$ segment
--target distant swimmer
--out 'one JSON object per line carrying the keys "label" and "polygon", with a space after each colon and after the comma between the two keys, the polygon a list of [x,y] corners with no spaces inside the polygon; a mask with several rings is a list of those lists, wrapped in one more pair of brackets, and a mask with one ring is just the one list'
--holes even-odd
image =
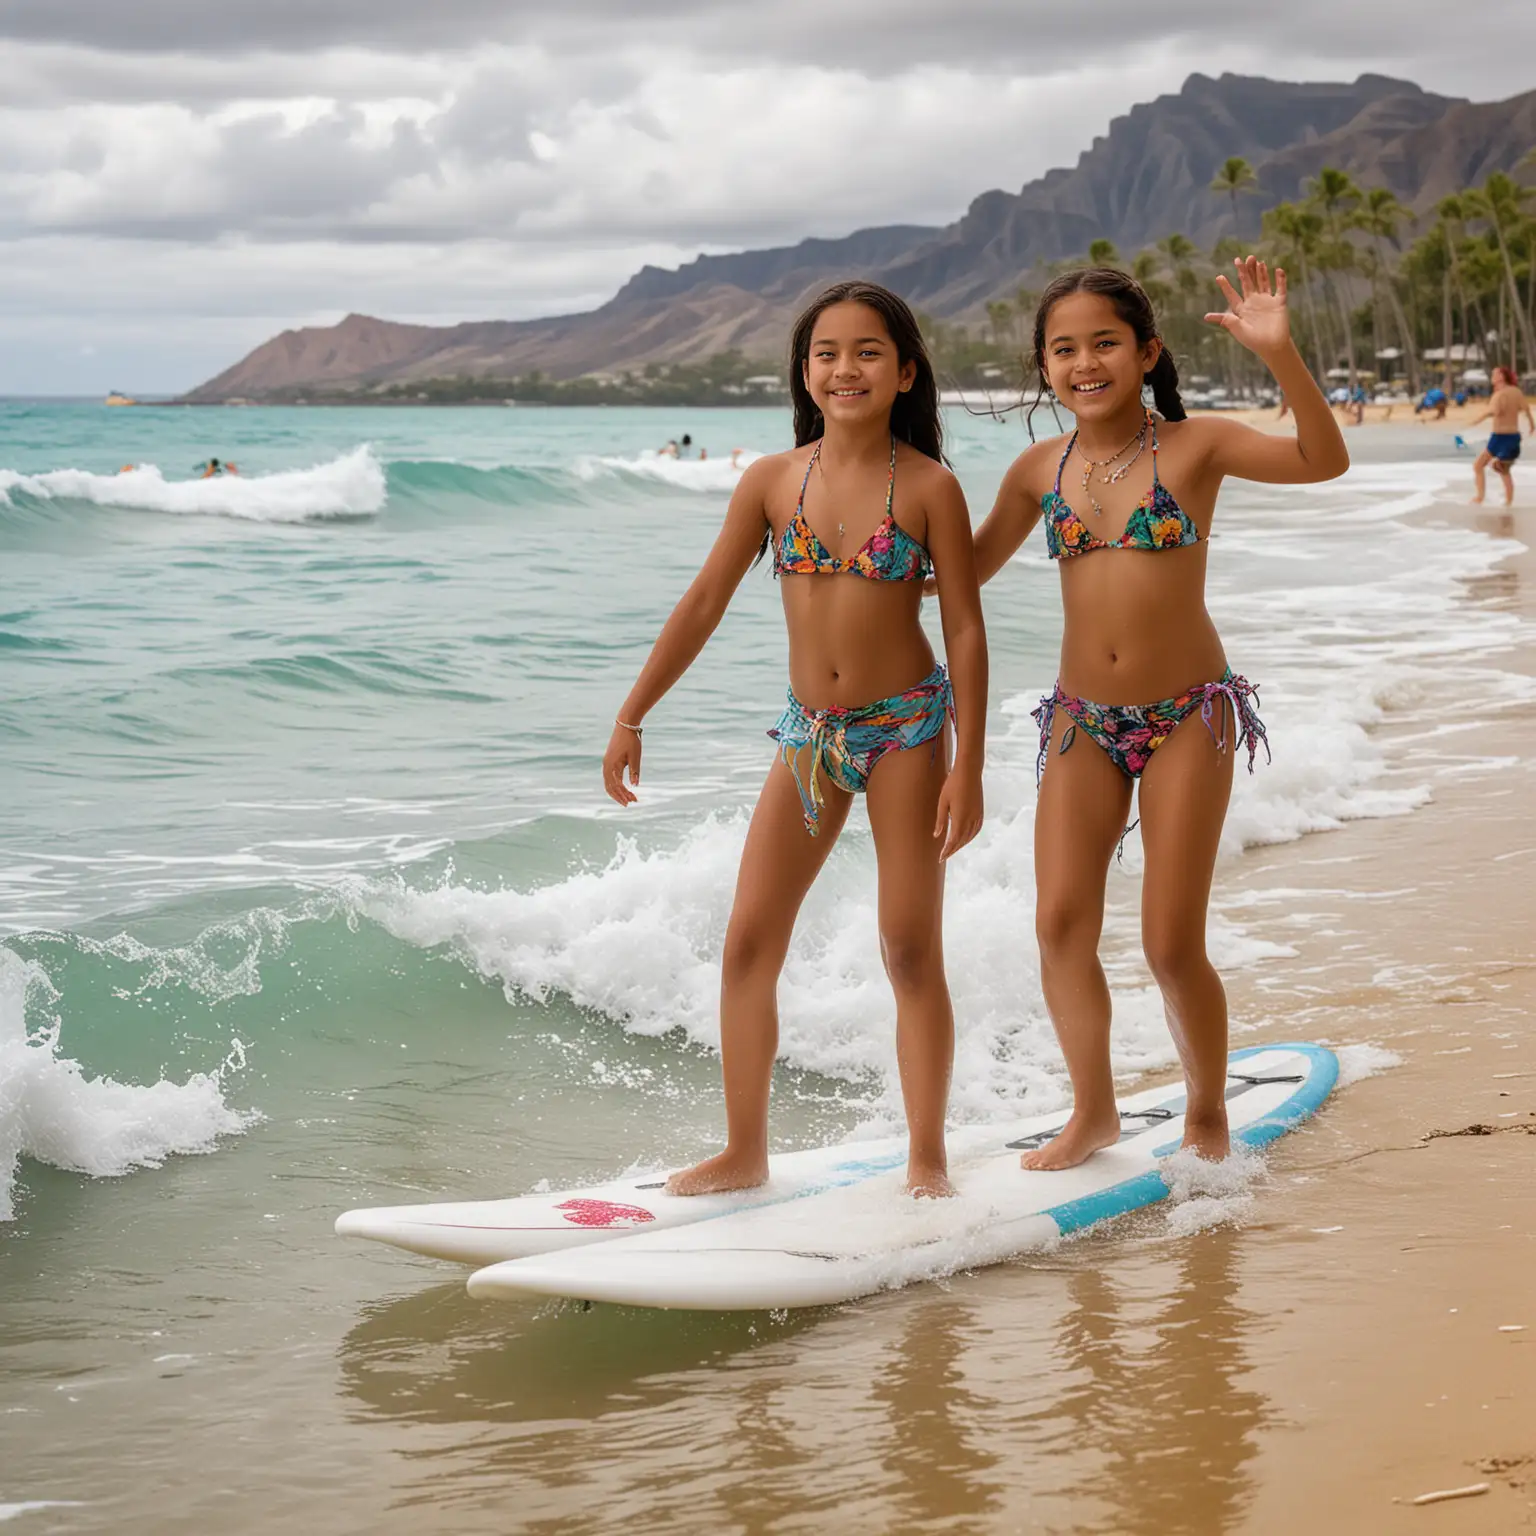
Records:
{"label": "distant swimmer", "polygon": [[679,458],[679,445],[676,439],[671,439],[661,448],[657,450],[658,456],[674,458]]}
{"label": "distant swimmer", "polygon": [[196,467],[201,478],[211,478],[226,475],[237,475],[238,471],[234,462],[222,461],[217,458],[210,458],[202,464]]}
{"label": "distant swimmer", "polygon": [[1536,419],[1511,367],[1500,365],[1493,370],[1489,409],[1473,422],[1473,427],[1491,418],[1492,430],[1485,447],[1474,463],[1475,494],[1472,499],[1474,505],[1484,501],[1486,485],[1485,475],[1490,463],[1503,480],[1505,506],[1510,505],[1513,499],[1512,465],[1521,452],[1520,418],[1523,413],[1529,430],[1536,435]]}

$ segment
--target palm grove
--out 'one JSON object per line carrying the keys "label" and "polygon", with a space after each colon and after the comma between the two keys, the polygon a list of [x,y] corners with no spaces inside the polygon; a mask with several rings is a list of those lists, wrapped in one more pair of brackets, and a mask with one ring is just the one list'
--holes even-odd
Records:
{"label": "palm grove", "polygon": [[[1536,372],[1536,189],[1498,171],[1480,185],[1443,198],[1430,215],[1417,217],[1387,188],[1362,186],[1343,170],[1325,167],[1305,185],[1303,196],[1262,213],[1259,252],[1288,271],[1298,344],[1318,376],[1354,385],[1389,375],[1416,393],[1434,383],[1449,389],[1468,362],[1506,363],[1524,375]],[[1163,331],[1186,376],[1205,375],[1237,393],[1266,382],[1253,358],[1221,342],[1202,317],[1212,306],[1212,277],[1254,244],[1227,237],[1206,252],[1177,232],[1125,260],[1109,240],[1094,240],[1086,254],[1089,262],[1119,266],[1139,279],[1157,307]],[[1032,377],[1032,324],[1038,293],[1027,285],[987,306],[984,334],[930,320],[925,323],[942,369],[958,383],[1017,382],[1019,365]],[[1235,228],[1242,222],[1242,201],[1257,191],[1257,177],[1245,158],[1228,158],[1210,185],[1211,196],[1229,199]],[[1536,149],[1516,169],[1536,170]],[[1056,264],[1052,271],[1079,264],[1082,257]]]}

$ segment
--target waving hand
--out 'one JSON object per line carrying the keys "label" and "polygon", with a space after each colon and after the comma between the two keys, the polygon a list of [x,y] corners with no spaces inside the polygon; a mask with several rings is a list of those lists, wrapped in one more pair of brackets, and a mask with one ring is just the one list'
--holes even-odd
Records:
{"label": "waving hand", "polygon": [[1273,291],[1268,264],[1251,256],[1234,261],[1241,291],[1237,291],[1225,276],[1217,275],[1216,282],[1228,306],[1227,311],[1206,313],[1205,322],[1221,327],[1242,345],[1264,359],[1285,348],[1290,343],[1290,328],[1287,301],[1287,279],[1283,268],[1275,268]]}

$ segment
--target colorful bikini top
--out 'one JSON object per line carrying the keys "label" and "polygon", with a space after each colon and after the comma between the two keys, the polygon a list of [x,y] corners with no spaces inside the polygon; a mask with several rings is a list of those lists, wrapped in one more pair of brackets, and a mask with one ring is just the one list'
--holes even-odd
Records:
{"label": "colorful bikini top", "polygon": [[775,574],[855,574],[872,580],[909,581],[926,579],[932,572],[932,561],[926,548],[901,528],[892,515],[897,444],[893,435],[884,519],[859,551],[845,560],[832,556],[803,516],[803,505],[810,476],[818,461],[822,444],[818,441],[808,463],[796,508],[775,549]]}
{"label": "colorful bikini top", "polygon": [[1203,541],[1198,529],[1161,482],[1157,470],[1158,440],[1155,421],[1149,413],[1148,425],[1151,435],[1153,481],[1145,496],[1133,508],[1120,538],[1112,542],[1097,538],[1061,494],[1061,477],[1078,436],[1075,430],[1058,467],[1055,486],[1042,500],[1048,553],[1051,559],[1067,558],[1102,549],[1122,548],[1155,551],[1191,546]]}

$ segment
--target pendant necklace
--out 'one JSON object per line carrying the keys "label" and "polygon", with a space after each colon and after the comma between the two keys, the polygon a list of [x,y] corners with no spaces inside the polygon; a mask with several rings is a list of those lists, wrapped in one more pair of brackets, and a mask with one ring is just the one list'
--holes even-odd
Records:
{"label": "pendant necklace", "polygon": [[[1100,478],[1100,484],[1109,485],[1117,483],[1124,477],[1139,458],[1145,446],[1149,423],[1144,419],[1137,433],[1120,450],[1104,459],[1096,460],[1089,458],[1079,442],[1076,449],[1084,461],[1082,480],[1082,489],[1088,493],[1091,509],[1096,516],[1103,517],[1103,509],[1094,495],[1090,485],[1093,470],[1097,468],[1105,471]],[[1112,471],[1107,468],[1128,453],[1133,446],[1136,450],[1124,463]]]}

